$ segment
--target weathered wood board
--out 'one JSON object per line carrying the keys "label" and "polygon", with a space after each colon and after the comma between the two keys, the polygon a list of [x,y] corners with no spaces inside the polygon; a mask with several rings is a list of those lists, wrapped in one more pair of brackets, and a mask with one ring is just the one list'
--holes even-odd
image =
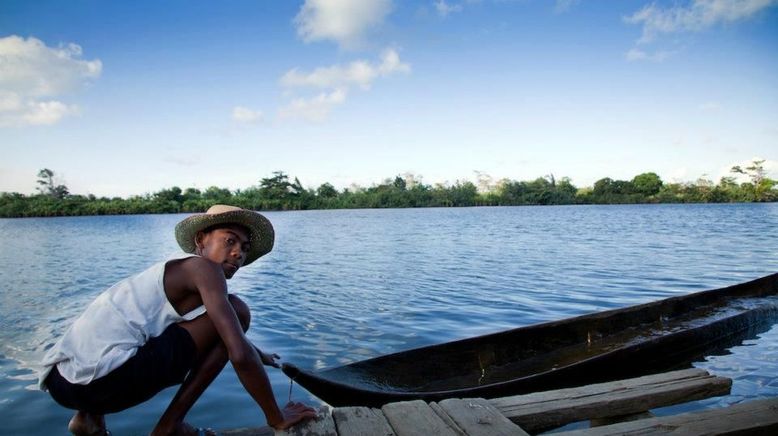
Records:
{"label": "weathered wood board", "polygon": [[704,435],[735,435],[778,435],[778,397],[764,400],[757,400],[735,405],[725,408],[713,409],[671,416],[646,419],[587,429],[559,433],[555,435],[574,436],[661,435],[672,433],[687,436]]}
{"label": "weathered wood board", "polygon": [[[731,387],[731,380],[713,376],[701,369],[689,369],[619,381],[489,400],[479,399],[450,399],[428,404],[420,400],[387,404],[381,410],[362,407],[346,407],[332,410],[326,406],[321,408],[316,419],[307,421],[283,432],[274,432],[268,427],[227,430],[220,433],[226,436],[347,436],[356,435],[413,436],[524,435],[582,420],[620,419],[624,416],[644,412],[651,409],[728,393]],[[644,419],[565,433],[585,435],[648,434],[663,434],[674,431],[695,435],[740,433],[755,434],[778,434],[778,398],[742,404],[726,408],[668,417]]]}
{"label": "weathered wood board", "polygon": [[263,427],[249,428],[243,428],[224,430],[218,431],[217,435],[224,436],[274,436],[274,429],[268,426]]}
{"label": "weathered wood board", "polygon": [[466,434],[476,436],[476,435],[491,436],[513,436],[520,435],[529,436],[520,427],[513,423],[504,416],[486,400],[479,398],[474,399],[449,399],[441,401],[439,405]]}
{"label": "weathered wood board", "polygon": [[640,413],[655,408],[727,394],[731,387],[731,379],[712,376],[702,369],[689,369],[619,381],[489,400],[491,404],[505,416],[525,430],[531,432],[558,427],[575,421],[604,418]]}
{"label": "weathered wood board", "polygon": [[302,423],[284,431],[276,431],[275,436],[337,436],[335,424],[329,407],[323,406],[318,412],[316,418],[307,420]]}
{"label": "weathered wood board", "polygon": [[460,436],[455,430],[448,426],[428,404],[421,400],[392,403],[383,406],[381,410],[397,436],[427,436],[431,435],[448,436]]}
{"label": "weathered wood board", "polygon": [[334,409],[332,413],[336,428],[339,436],[362,436],[366,435],[385,436],[396,436],[383,414],[380,410],[364,407],[342,407]]}
{"label": "weathered wood board", "polygon": [[454,430],[454,432],[460,436],[468,436],[453,420],[440,406],[437,402],[432,402],[428,404],[436,413],[448,426]]}

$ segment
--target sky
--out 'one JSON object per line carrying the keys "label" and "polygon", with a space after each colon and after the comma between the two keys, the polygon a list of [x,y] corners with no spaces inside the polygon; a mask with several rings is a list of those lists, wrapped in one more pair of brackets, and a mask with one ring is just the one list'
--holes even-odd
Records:
{"label": "sky", "polygon": [[694,181],[703,176],[716,182],[732,168],[762,158],[770,176],[778,179],[778,0],[464,0],[146,1],[68,1],[0,0],[0,192],[35,193],[37,171],[46,167],[75,194],[122,197],[152,193],[170,187],[245,189],[281,170],[313,189],[326,181],[341,189],[356,185],[367,187],[401,174],[429,184],[501,179],[530,180],[552,174],[583,188],[604,177],[627,180],[643,172],[656,172],[666,182]]}

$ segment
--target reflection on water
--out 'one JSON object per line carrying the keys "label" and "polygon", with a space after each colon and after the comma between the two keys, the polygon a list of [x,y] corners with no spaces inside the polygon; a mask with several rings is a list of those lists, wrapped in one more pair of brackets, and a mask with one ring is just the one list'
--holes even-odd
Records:
{"label": "reflection on water", "polygon": [[[236,275],[229,287],[252,307],[251,340],[303,368],[327,368],[406,349],[743,282],[778,271],[778,204],[746,205],[655,205],[322,211],[267,213],[276,228],[276,247],[272,253]],[[33,384],[32,368],[52,341],[95,295],[115,282],[177,251],[172,232],[181,215],[0,220],[0,417],[8,434],[49,434],[63,431],[70,414],[43,394],[25,388]],[[715,373],[734,378],[733,394],[721,402],[778,395],[778,333],[773,329],[724,356],[713,356],[702,364]],[[263,424],[262,412],[247,396],[229,367],[192,410],[190,420],[197,425],[224,428]],[[146,434],[174,393],[169,389],[142,406],[108,417],[114,434]],[[271,370],[270,376],[279,401],[286,401],[290,384],[280,371]],[[295,386],[294,396],[305,400],[307,393]]]}

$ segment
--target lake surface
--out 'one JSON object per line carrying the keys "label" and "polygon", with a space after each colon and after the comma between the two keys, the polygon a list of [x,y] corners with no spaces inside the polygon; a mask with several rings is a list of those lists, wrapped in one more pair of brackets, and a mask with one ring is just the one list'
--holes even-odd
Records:
{"label": "lake surface", "polygon": [[[569,206],[266,212],[276,229],[275,251],[235,275],[228,286],[253,308],[250,338],[259,346],[303,367],[326,368],[391,352],[743,282],[778,271],[778,204]],[[71,413],[34,388],[36,366],[45,351],[94,297],[116,282],[178,251],[172,229],[186,214],[28,219],[0,219],[0,423],[0,434],[64,434]],[[720,406],[754,398],[778,396],[778,325],[724,354],[694,365],[735,380],[731,395],[682,406],[682,410]],[[244,391],[229,364],[188,415],[191,424],[219,429],[263,425],[265,417]],[[143,405],[106,418],[115,435],[147,435],[175,392],[170,388]],[[279,404],[288,401],[289,380],[277,369],[268,370]],[[292,398],[316,404],[317,400],[295,384]]]}

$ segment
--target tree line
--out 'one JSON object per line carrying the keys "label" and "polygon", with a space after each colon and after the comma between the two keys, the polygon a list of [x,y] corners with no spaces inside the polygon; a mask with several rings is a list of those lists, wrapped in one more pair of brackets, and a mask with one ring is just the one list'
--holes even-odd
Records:
{"label": "tree line", "polygon": [[[226,203],[253,210],[300,210],[323,209],[437,207],[536,205],[672,203],[747,202],[778,202],[778,182],[766,176],[762,159],[745,168],[736,166],[731,169],[732,176],[723,177],[716,183],[703,177],[694,182],[680,183],[666,183],[654,172],[641,173],[630,180],[599,179],[592,187],[577,188],[567,176],[558,180],[552,174],[529,181],[479,179],[479,186],[469,181],[431,185],[422,183],[420,177],[409,174],[386,179],[382,183],[366,188],[355,186],[338,191],[331,183],[324,183],[316,188],[304,188],[297,177],[292,179],[282,170],[260,180],[258,185],[233,191],[215,186],[203,190],[173,186],[151,194],[126,198],[71,194],[66,186],[57,182],[53,170],[43,168],[38,174],[38,194],[0,193],[0,217],[22,217],[203,212],[214,204]],[[735,179],[737,174],[747,176],[748,181],[739,183]]]}

